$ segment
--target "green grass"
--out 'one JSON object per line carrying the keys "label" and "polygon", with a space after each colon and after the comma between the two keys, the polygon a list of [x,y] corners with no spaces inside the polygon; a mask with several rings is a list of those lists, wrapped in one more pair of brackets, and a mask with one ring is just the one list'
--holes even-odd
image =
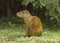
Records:
{"label": "green grass", "polygon": [[53,27],[51,24],[51,26],[47,25],[44,25],[44,27],[42,35],[38,37],[33,37],[35,36],[31,37],[28,37],[26,34],[26,28],[24,24],[22,24],[21,20],[20,22],[18,18],[14,18],[14,16],[12,19],[8,20],[7,19],[3,17],[3,18],[0,19],[0,43],[60,43],[60,28]]}

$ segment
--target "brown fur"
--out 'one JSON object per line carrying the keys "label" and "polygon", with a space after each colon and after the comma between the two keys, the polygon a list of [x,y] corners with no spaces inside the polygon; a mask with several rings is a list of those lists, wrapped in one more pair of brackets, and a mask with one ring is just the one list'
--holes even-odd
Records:
{"label": "brown fur", "polygon": [[42,33],[42,24],[40,19],[36,16],[32,16],[28,10],[22,10],[24,11],[17,12],[16,16],[17,15],[19,17],[23,18],[24,21],[26,26],[27,26],[28,30],[27,35],[30,36],[40,36]]}

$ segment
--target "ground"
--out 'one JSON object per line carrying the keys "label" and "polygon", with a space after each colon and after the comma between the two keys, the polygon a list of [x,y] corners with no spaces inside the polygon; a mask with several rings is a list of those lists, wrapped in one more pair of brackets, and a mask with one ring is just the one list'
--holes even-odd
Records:
{"label": "ground", "polygon": [[43,31],[42,35],[38,37],[33,37],[35,36],[31,37],[28,37],[26,34],[26,29],[28,29],[24,26],[26,25],[21,24],[21,26],[19,21],[18,23],[16,19],[16,22],[12,21],[14,22],[10,21],[8,22],[4,19],[5,20],[0,19],[0,43],[60,43],[60,29],[55,27],[55,28],[49,25],[50,27],[47,26],[43,27]]}
{"label": "ground", "polygon": [[28,37],[26,36],[25,27],[21,26],[17,28],[9,27],[7,27],[3,29],[0,29],[0,43],[60,43],[60,31],[54,31],[44,30],[42,36],[36,37],[32,36],[34,37]]}

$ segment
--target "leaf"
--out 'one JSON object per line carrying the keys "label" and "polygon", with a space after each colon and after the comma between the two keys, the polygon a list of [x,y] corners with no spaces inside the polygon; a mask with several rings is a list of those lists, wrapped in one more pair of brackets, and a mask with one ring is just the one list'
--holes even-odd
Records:
{"label": "leaf", "polygon": [[33,6],[37,6],[35,5],[38,4],[38,2],[34,2],[33,5]]}
{"label": "leaf", "polygon": [[59,1],[57,0],[52,0],[51,3],[55,4],[53,5],[58,5]]}
{"label": "leaf", "polygon": [[41,5],[45,6],[50,3],[50,0],[40,0],[38,1],[42,4]]}
{"label": "leaf", "polygon": [[51,7],[50,8],[51,4],[47,4],[49,5],[46,5],[46,7],[49,11]]}
{"label": "leaf", "polygon": [[36,0],[23,0],[22,3],[22,5],[26,5],[35,1]]}
{"label": "leaf", "polygon": [[34,2],[32,5],[34,6],[32,7],[39,8],[37,7],[41,6],[38,2]]}
{"label": "leaf", "polygon": [[60,14],[60,8],[59,5],[56,9]]}
{"label": "leaf", "polygon": [[23,5],[27,5],[29,2],[30,1],[24,0],[23,0],[21,4]]}
{"label": "leaf", "polygon": [[29,0],[29,2],[34,2],[36,0]]}

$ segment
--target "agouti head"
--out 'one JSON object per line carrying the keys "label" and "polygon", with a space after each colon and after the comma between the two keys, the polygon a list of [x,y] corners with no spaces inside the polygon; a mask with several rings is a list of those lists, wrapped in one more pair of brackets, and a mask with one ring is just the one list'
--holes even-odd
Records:
{"label": "agouti head", "polygon": [[28,16],[31,16],[28,14],[30,14],[28,10],[25,10],[17,12],[17,14],[16,14],[18,17],[25,18]]}

